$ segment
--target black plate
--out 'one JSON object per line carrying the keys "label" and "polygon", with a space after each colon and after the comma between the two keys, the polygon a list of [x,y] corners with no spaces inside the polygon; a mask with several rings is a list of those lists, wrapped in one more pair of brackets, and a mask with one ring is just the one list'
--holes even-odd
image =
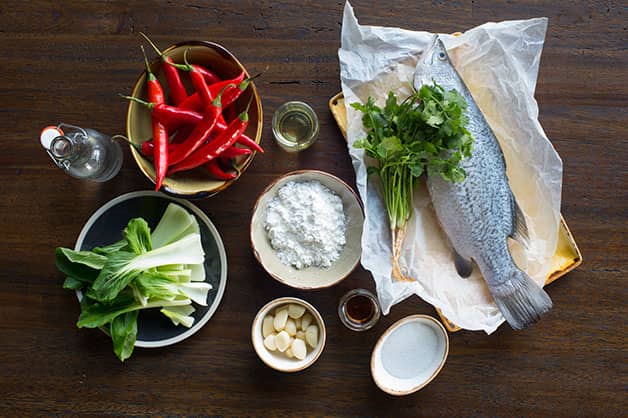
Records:
{"label": "black plate", "polygon": [[[123,238],[122,232],[131,218],[143,217],[152,229],[156,227],[166,208],[172,202],[179,204],[195,216],[200,228],[202,245],[205,252],[205,260],[206,282],[213,286],[208,295],[207,306],[201,306],[194,303],[196,310],[192,315],[195,319],[193,326],[189,329],[181,325],[176,326],[156,309],[141,310],[138,319],[138,333],[136,347],[158,347],[176,343],[192,335],[206,323],[217,308],[223,294],[226,283],[226,256],[222,241],[215,227],[203,212],[197,207],[189,202],[173,198],[160,193],[147,191],[129,193],[116,198],[103,205],[87,222],[78,238],[75,249],[90,250],[94,247],[110,244]],[[82,295],[77,292],[80,300]]]}

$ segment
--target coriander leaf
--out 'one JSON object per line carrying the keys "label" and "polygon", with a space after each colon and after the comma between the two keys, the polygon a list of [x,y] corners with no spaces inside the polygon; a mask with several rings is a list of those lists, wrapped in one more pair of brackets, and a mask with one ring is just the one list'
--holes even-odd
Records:
{"label": "coriander leaf", "polygon": [[438,114],[432,114],[427,118],[426,123],[429,125],[433,127],[437,127],[444,122],[444,118],[442,115]]}
{"label": "coriander leaf", "polygon": [[369,145],[368,139],[364,138],[362,139],[361,139],[354,141],[353,146],[353,147],[358,149],[363,148],[367,148]]}

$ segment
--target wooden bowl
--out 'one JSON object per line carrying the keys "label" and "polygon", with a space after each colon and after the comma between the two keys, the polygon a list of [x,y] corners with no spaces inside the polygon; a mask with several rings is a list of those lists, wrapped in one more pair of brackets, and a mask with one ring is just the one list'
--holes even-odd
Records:
{"label": "wooden bowl", "polygon": [[[295,372],[303,370],[312,365],[320,356],[324,348],[326,340],[326,331],[324,322],[319,312],[310,304],[302,299],[291,297],[283,297],[271,301],[259,310],[252,324],[251,333],[252,342],[255,350],[261,360],[270,367],[276,370],[284,372]],[[301,360],[294,358],[289,358],[285,355],[277,351],[270,351],[263,345],[264,338],[262,332],[262,325],[264,318],[276,308],[287,304],[295,304],[303,306],[314,318],[313,324],[317,324],[319,331],[319,336],[317,346],[312,348],[308,345],[308,352],[305,358]]]}
{"label": "wooden bowl", "polygon": [[[225,48],[215,43],[204,41],[192,41],[172,45],[163,52],[169,56],[177,63],[183,63],[183,55],[188,48],[188,59],[190,63],[203,65],[215,72],[222,80],[237,77],[243,70],[248,78],[249,74],[241,63]],[[211,196],[229,187],[236,179],[225,181],[213,179],[205,169],[201,167],[193,170],[179,173],[166,177],[161,190],[172,195],[187,198],[198,198]],[[131,101],[128,106],[126,127],[128,139],[133,143],[140,145],[144,141],[152,138],[150,111],[142,105]],[[259,144],[261,139],[263,118],[262,113],[261,101],[253,82],[248,88],[238,99],[234,105],[237,113],[244,110],[252,95],[254,101],[249,110],[249,123],[245,133]],[[142,156],[135,148],[131,146],[131,153],[142,173],[155,184],[155,171],[152,161]],[[135,83],[131,95],[147,101],[146,71],[143,71]],[[162,60],[158,57],[152,61],[151,69],[163,85],[167,98],[169,94],[164,73]],[[246,158],[240,159],[238,163],[239,170],[242,174],[250,164],[255,153]],[[189,82],[189,76],[185,74],[181,77],[186,81],[187,93],[191,95],[194,91]]]}
{"label": "wooden bowl", "polygon": [[[250,228],[250,237],[254,256],[270,276],[282,283],[295,288],[306,290],[319,289],[329,287],[340,282],[352,272],[359,262],[361,255],[361,242],[364,219],[363,211],[358,197],[348,184],[328,173],[315,170],[304,170],[291,172],[277,179],[264,190],[256,202],[253,212]],[[329,268],[311,267],[300,269],[285,264],[279,259],[268,238],[264,225],[266,217],[268,203],[276,194],[279,188],[290,181],[313,181],[317,181],[338,195],[342,201],[347,222],[346,233],[346,243],[338,259]]]}

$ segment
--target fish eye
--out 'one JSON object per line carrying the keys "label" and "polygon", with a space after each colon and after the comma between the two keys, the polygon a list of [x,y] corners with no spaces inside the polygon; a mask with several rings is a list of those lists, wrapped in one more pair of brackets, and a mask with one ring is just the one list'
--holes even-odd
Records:
{"label": "fish eye", "polygon": [[444,61],[446,57],[446,55],[444,51],[441,51],[438,53],[438,57],[439,59]]}

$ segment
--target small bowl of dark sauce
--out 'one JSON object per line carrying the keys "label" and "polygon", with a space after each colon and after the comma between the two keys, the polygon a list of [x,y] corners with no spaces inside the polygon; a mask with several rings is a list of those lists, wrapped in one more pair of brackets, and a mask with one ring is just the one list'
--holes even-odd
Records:
{"label": "small bowl of dark sauce", "polygon": [[338,312],[341,322],[348,328],[355,331],[364,331],[373,327],[377,322],[381,315],[381,310],[378,302],[376,296],[366,289],[353,289],[347,293],[341,298],[338,309]]}

